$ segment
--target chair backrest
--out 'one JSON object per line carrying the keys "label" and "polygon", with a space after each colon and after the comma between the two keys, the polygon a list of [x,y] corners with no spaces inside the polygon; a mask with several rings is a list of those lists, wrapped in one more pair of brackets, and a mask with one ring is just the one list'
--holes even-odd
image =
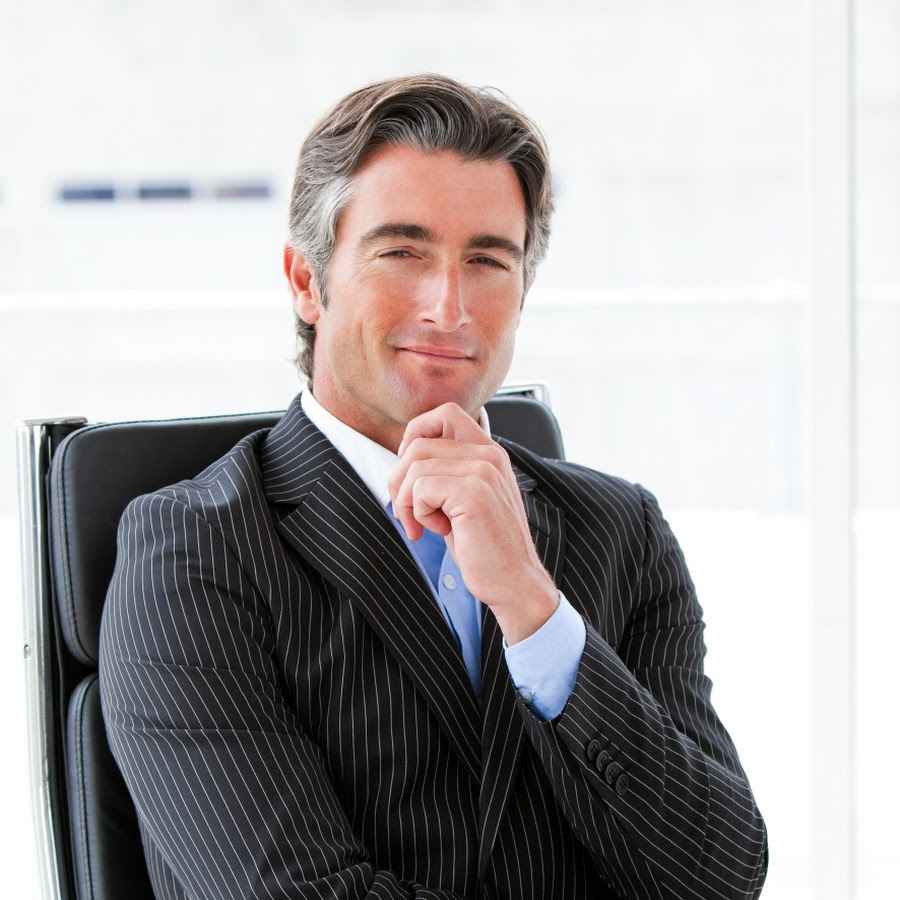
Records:
{"label": "chair backrest", "polygon": [[[26,679],[33,804],[44,900],[119,900],[153,900],[135,810],[107,743],[101,713],[97,674],[99,633],[103,602],[115,563],[117,523],[132,498],[196,474],[253,431],[274,426],[284,411],[241,415],[89,424],[84,419],[26,420],[19,428],[20,515],[26,631]],[[492,434],[511,439],[546,457],[564,458],[562,439],[543,384],[504,387],[487,405]]]}

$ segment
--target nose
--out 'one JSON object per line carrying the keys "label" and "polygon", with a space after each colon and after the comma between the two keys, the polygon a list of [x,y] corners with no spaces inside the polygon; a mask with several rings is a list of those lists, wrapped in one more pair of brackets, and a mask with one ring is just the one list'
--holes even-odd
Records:
{"label": "nose", "polygon": [[450,332],[457,330],[469,322],[471,317],[465,304],[463,281],[458,264],[451,263],[437,271],[427,280],[426,301],[423,308],[422,319],[433,324],[443,330]]}

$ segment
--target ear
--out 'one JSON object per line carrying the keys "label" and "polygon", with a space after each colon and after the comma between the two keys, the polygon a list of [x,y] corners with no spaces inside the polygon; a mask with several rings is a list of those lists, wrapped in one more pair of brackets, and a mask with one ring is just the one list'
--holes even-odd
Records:
{"label": "ear", "polygon": [[303,254],[287,244],[284,248],[283,261],[284,272],[290,286],[293,299],[293,307],[299,317],[306,323],[311,325],[315,323],[319,317],[321,308],[319,288],[312,270]]}

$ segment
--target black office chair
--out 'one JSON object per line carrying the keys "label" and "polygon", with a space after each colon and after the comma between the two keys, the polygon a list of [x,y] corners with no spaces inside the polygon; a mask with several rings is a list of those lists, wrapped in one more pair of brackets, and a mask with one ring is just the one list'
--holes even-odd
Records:
{"label": "black office chair", "polygon": [[[273,426],[284,411],[240,415],[90,424],[83,418],[22,421],[18,433],[19,505],[26,632],[25,637],[26,681],[32,798],[43,900],[152,900],[153,894],[146,868],[134,806],[109,749],[101,716],[97,669],[100,615],[116,556],[116,531],[121,513],[132,498],[200,472],[250,432]],[[546,457],[564,459],[562,439],[544,384],[504,386],[487,405],[492,433],[513,440]]]}

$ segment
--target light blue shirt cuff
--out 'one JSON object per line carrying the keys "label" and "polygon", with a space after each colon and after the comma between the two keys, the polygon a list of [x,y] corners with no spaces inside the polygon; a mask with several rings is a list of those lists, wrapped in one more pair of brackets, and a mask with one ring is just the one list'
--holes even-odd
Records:
{"label": "light blue shirt cuff", "polygon": [[559,591],[559,602],[556,610],[538,630],[523,640],[509,647],[503,638],[503,648],[508,669],[515,687],[534,711],[547,721],[559,715],[566,703],[574,685],[586,639],[586,631],[583,618]]}

